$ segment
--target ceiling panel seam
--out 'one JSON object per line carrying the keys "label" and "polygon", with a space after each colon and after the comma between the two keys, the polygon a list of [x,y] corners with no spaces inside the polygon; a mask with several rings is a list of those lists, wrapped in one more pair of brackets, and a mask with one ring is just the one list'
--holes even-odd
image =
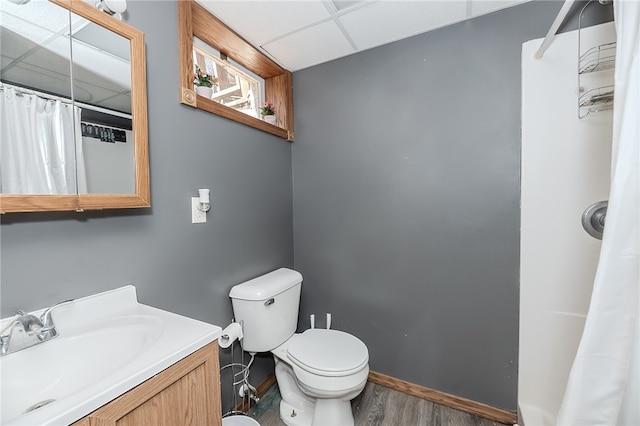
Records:
{"label": "ceiling panel seam", "polygon": [[354,50],[354,51],[358,51],[359,50],[357,45],[348,32],[344,27],[337,16],[333,18],[333,20],[349,43]]}

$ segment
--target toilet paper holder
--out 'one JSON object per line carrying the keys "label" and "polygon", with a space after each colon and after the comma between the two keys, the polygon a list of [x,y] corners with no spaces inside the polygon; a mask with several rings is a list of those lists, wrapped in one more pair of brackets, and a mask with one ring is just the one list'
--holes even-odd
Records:
{"label": "toilet paper holder", "polygon": [[243,327],[241,323],[231,322],[226,328],[222,330],[221,334],[218,339],[219,346],[222,348],[227,348],[233,344],[236,340],[240,341],[243,337]]}
{"label": "toilet paper holder", "polygon": [[[223,329],[218,339],[219,346],[222,348],[230,348],[231,352],[231,362],[225,365],[220,368],[221,380],[223,371],[229,369],[233,398],[233,404],[232,409],[223,414],[223,417],[238,415],[247,415],[238,407],[243,407],[248,408],[253,400],[254,403],[259,401],[256,388],[249,383],[250,368],[253,363],[255,354],[252,354],[248,363],[244,363],[244,351],[241,351],[241,358],[240,362],[235,362],[234,347],[233,343],[236,341],[241,341],[243,337],[243,324],[241,320],[241,323],[233,322]],[[242,397],[242,404],[238,405],[237,396]]]}

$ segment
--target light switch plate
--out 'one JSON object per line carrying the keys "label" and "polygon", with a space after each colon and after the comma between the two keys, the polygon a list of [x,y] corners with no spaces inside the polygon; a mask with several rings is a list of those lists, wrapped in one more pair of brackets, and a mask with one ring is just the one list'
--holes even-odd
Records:
{"label": "light switch plate", "polygon": [[192,223],[206,223],[206,212],[201,211],[198,207],[199,203],[199,198],[197,197],[192,197]]}

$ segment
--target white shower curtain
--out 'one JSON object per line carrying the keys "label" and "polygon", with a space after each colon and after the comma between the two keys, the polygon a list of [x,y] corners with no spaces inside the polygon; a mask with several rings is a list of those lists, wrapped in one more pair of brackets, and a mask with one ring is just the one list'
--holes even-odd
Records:
{"label": "white shower curtain", "polygon": [[584,331],[572,369],[557,420],[557,425],[640,425],[640,260],[640,148],[640,0],[614,0],[614,6],[617,35],[611,186],[605,229],[590,307],[587,316]]}
{"label": "white shower curtain", "polygon": [[55,100],[48,100],[32,94],[21,93],[13,88],[5,85],[0,98],[0,192],[4,194],[67,194],[86,193],[86,178],[82,148],[81,124],[80,120],[81,112],[80,108]]}

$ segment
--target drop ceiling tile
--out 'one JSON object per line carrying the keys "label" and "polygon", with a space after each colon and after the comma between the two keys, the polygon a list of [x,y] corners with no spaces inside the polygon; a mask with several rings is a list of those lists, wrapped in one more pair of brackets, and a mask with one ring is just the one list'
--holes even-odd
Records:
{"label": "drop ceiling tile", "polygon": [[22,25],[27,25],[37,27],[53,32],[61,31],[69,26],[69,12],[65,9],[58,6],[52,3],[43,1],[34,1],[23,4],[15,4],[9,1],[3,1],[0,10],[2,13],[3,26],[7,26],[8,21],[4,21],[12,16],[19,19],[23,20]]}
{"label": "drop ceiling tile", "polygon": [[108,54],[100,54],[95,48],[80,43],[74,45],[73,57],[74,69],[74,81],[84,81],[90,84],[119,92],[125,90],[130,90],[131,86],[131,71],[129,62]]}
{"label": "drop ceiling tile", "polygon": [[269,54],[278,59],[285,68],[294,71],[331,60],[354,53],[351,45],[333,20],[330,20],[289,35],[262,46]]}
{"label": "drop ceiling tile", "polygon": [[88,46],[92,46],[99,50],[109,53],[128,62],[130,59],[130,44],[129,40],[119,35],[114,33],[99,25],[92,23],[75,32],[73,36],[74,40],[78,40]]}
{"label": "drop ceiling tile", "polygon": [[339,20],[359,49],[366,49],[402,39],[452,23],[464,20],[467,16],[466,2],[441,0],[435,1],[419,1],[387,0],[374,3],[341,16]]}
{"label": "drop ceiling tile", "polygon": [[[98,86],[88,82],[74,82],[74,99],[80,102],[103,106],[110,105],[115,108],[115,105],[119,105],[116,110],[129,113],[131,112],[131,103],[130,96],[120,96],[120,103],[118,100],[120,93],[102,85]],[[128,98],[128,102],[124,101]]]}
{"label": "drop ceiling tile", "polygon": [[349,8],[354,6],[362,4],[365,0],[331,0],[331,1],[338,12]]}
{"label": "drop ceiling tile", "polygon": [[513,6],[518,3],[523,3],[525,0],[471,0],[471,13],[473,17],[479,16],[503,9]]}
{"label": "drop ceiling tile", "polygon": [[129,114],[131,113],[131,98],[130,94],[119,94],[119,95],[103,100],[96,101],[97,105],[107,109],[118,111]]}
{"label": "drop ceiling tile", "polygon": [[231,28],[251,43],[258,46],[271,41],[277,38],[308,26],[316,22],[330,17],[329,12],[321,1],[277,0],[253,0],[249,1],[227,0],[197,0],[202,5]]}
{"label": "drop ceiling tile", "polygon": [[21,58],[20,62],[32,65],[39,68],[54,71],[64,78],[69,75],[71,64],[70,60],[71,54],[69,40],[62,37],[57,37],[49,42],[46,46],[42,46],[37,49],[30,50],[28,55]]}
{"label": "drop ceiling tile", "polygon": [[10,70],[3,72],[3,80],[9,81],[13,84],[20,86],[34,87],[45,92],[54,93],[59,96],[70,99],[71,97],[71,84],[67,73],[66,75],[58,73],[56,67],[48,68],[36,67],[23,62],[11,68]]}

